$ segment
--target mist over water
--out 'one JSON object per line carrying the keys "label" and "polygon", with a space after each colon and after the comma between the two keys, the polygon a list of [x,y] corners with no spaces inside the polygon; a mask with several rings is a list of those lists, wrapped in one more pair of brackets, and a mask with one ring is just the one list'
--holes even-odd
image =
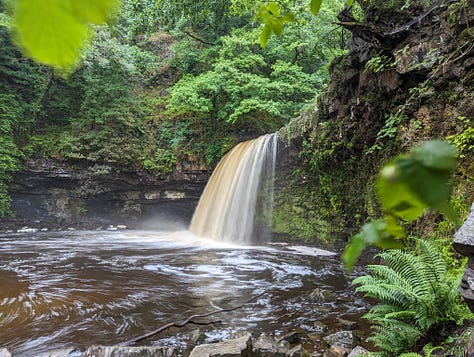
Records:
{"label": "mist over water", "polygon": [[[172,321],[182,320],[190,315],[238,305],[252,297],[268,290],[274,291],[236,311],[221,314],[216,318],[222,321],[205,335],[208,341],[230,336],[238,331],[261,332],[283,332],[301,325],[311,326],[315,319],[332,323],[339,317],[359,314],[364,304],[353,297],[338,257],[329,252],[307,247],[295,247],[276,245],[245,247],[198,238],[186,231],[170,232],[144,231],[75,231],[71,232],[47,232],[27,234],[11,234],[0,236],[0,346],[8,347],[18,356],[31,356],[51,349],[72,345],[83,349],[92,344],[113,344],[125,341]],[[196,327],[191,325],[184,328],[171,338],[165,333],[147,341],[149,343],[186,347],[185,333]],[[335,300],[318,303],[309,302],[304,297],[317,287],[334,293]]]}

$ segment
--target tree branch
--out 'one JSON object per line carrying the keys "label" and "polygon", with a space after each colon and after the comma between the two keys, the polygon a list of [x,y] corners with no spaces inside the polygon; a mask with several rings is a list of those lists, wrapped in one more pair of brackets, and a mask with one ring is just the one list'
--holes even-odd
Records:
{"label": "tree branch", "polygon": [[260,294],[253,297],[241,304],[231,308],[215,310],[204,314],[196,314],[188,317],[181,322],[176,321],[168,323],[152,331],[145,334],[119,344],[121,346],[127,346],[132,345],[143,340],[151,337],[155,335],[172,327],[182,327],[189,323],[200,324],[210,324],[213,322],[205,323],[199,323],[193,320],[199,318],[206,317],[220,313],[225,312],[231,312],[236,310],[264,295],[272,291],[265,291]]}
{"label": "tree branch", "polygon": [[184,30],[183,32],[187,35],[195,40],[204,44],[211,45],[216,45],[216,43],[214,43],[208,42],[194,35],[189,32]]}

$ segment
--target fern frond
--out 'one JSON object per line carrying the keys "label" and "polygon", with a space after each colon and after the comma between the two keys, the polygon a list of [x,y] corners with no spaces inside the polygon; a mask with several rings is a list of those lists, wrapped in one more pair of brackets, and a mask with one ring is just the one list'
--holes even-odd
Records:
{"label": "fern frond", "polygon": [[413,304],[417,297],[411,290],[404,288],[400,286],[388,284],[382,282],[378,282],[372,285],[363,285],[356,288],[356,292],[362,292],[366,295],[363,296],[379,299],[382,303],[395,305],[400,306],[404,309],[409,309]]}
{"label": "fern frond", "polygon": [[405,288],[410,288],[409,282],[400,274],[389,266],[387,265],[369,265],[367,268],[371,271],[372,275],[378,280],[382,280],[390,284],[401,286]]}
{"label": "fern frond", "polygon": [[373,307],[363,317],[374,322],[372,327],[373,333],[369,339],[374,345],[387,352],[398,355],[412,345],[428,330],[435,325],[448,321],[462,321],[466,315],[466,307],[460,303],[458,288],[461,276],[454,279],[448,273],[448,268],[436,246],[425,241],[418,241],[416,252],[410,252],[399,250],[387,250],[377,255],[383,260],[384,265],[368,265],[371,275],[356,278],[353,283],[360,285],[355,289],[368,297],[377,299],[382,303]]}
{"label": "fern frond", "polygon": [[372,328],[374,332],[368,339],[369,341],[373,342],[375,346],[386,351],[398,354],[414,343],[422,336],[422,332],[417,328],[401,321],[390,319],[381,319],[378,325],[373,326]]}
{"label": "fern frond", "polygon": [[399,250],[393,250],[381,253],[378,255],[384,260],[386,265],[390,267],[404,278],[410,285],[414,293],[418,295],[428,295],[432,294],[432,280],[425,278],[430,275],[427,271],[429,270],[421,259],[413,254]]}
{"label": "fern frond", "polygon": [[418,238],[417,243],[417,249],[421,258],[425,264],[431,268],[434,275],[437,281],[441,281],[445,279],[447,275],[448,271],[448,267],[446,261],[442,257],[439,251],[436,246],[432,243]]}

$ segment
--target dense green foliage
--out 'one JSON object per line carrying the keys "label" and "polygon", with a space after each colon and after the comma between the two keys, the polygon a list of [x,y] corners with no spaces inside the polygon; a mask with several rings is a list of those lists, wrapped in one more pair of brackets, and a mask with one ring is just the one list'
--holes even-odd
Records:
{"label": "dense green foliage", "polygon": [[[342,51],[339,47],[340,34],[331,23],[343,5],[339,0],[324,7],[318,20],[312,17],[302,4],[286,3],[286,10],[301,13],[297,23],[288,24],[284,35],[277,41],[271,39],[265,51],[259,46],[259,29],[254,27],[252,16],[256,10],[254,2],[224,0],[203,2],[125,1],[112,25],[89,27],[107,20],[118,2],[110,0],[95,2],[93,7],[78,7],[72,3],[55,10],[57,3],[52,0],[31,5],[27,0],[5,0],[0,3],[2,19],[1,28],[0,73],[2,114],[1,141],[3,155],[0,177],[0,217],[9,212],[6,184],[25,159],[51,158],[88,168],[98,174],[116,171],[146,171],[159,175],[166,174],[183,165],[199,168],[212,167],[238,140],[277,130],[291,118],[299,114],[327,80],[327,67],[331,59]],[[63,38],[49,28],[68,20],[78,23],[75,34],[64,33]],[[32,9],[38,14],[46,11],[53,20],[49,23],[34,21],[29,28],[28,21]],[[24,52],[41,61],[56,66],[59,72],[27,60],[12,42],[12,37]],[[48,43],[30,41],[34,33],[49,34]],[[44,58],[41,48],[47,46],[49,58]],[[94,40],[83,49],[86,37]],[[83,54],[80,61],[75,61],[79,52]],[[60,42],[66,38],[75,43]],[[60,49],[68,46],[68,53]]]}
{"label": "dense green foliage", "polygon": [[462,324],[463,320],[470,315],[466,306],[462,304],[457,290],[462,276],[461,271],[454,275],[450,274],[447,263],[442,257],[435,244],[422,240],[416,240],[416,250],[405,251],[396,249],[383,252],[377,256],[382,259],[383,265],[368,265],[371,275],[358,277],[352,283],[359,285],[355,291],[364,293],[366,297],[376,298],[379,302],[364,317],[374,322],[373,333],[369,339],[388,355],[398,356],[401,352],[405,351],[430,330],[441,331],[442,327],[450,323]]}

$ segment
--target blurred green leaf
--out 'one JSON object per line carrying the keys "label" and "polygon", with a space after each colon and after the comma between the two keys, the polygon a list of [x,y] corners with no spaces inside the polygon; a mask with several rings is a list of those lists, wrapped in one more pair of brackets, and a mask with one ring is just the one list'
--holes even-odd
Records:
{"label": "blurred green leaf", "polygon": [[78,1],[71,1],[71,8],[73,13],[78,20],[87,23],[98,24],[102,24],[107,22],[115,13],[119,9],[120,5],[120,0],[82,0]]}
{"label": "blurred green leaf", "polygon": [[341,258],[344,265],[347,270],[352,270],[360,255],[367,245],[361,233],[359,233],[351,238],[346,246]]}
{"label": "blurred green leaf", "polygon": [[310,10],[312,14],[317,15],[319,12],[322,4],[322,0],[311,0],[310,5]]}
{"label": "blurred green leaf", "polygon": [[262,48],[265,48],[268,42],[271,31],[269,26],[267,25],[265,25],[262,30],[260,34],[259,41]]}
{"label": "blurred green leaf", "polygon": [[345,249],[345,250],[342,256],[342,260],[347,270],[351,270],[353,266],[366,246],[371,245],[376,246],[382,249],[389,249],[400,248],[403,246],[396,237],[392,236],[387,228],[387,223],[382,220],[375,220],[366,224],[362,227],[361,232],[351,238]]}
{"label": "blurred green leaf", "polygon": [[[394,180],[391,176],[385,175],[380,175],[376,186],[379,199],[385,212],[390,212],[399,217],[409,221],[418,218],[423,212],[426,207],[426,204],[422,202],[404,181]],[[400,171],[396,163],[388,164],[388,167],[397,167],[397,171]]]}
{"label": "blurred green leaf", "polygon": [[353,5],[354,1],[355,0],[348,0],[347,3],[348,8],[349,7]]}
{"label": "blurred green leaf", "polygon": [[414,149],[412,155],[414,159],[418,161],[424,166],[432,169],[452,171],[456,168],[457,164],[458,152],[455,147],[441,140],[431,140]]}
{"label": "blurred green leaf", "polygon": [[14,38],[16,42],[26,55],[39,62],[49,65],[66,72],[70,71],[78,61],[82,52],[93,35],[89,24],[103,24],[119,5],[120,0],[83,0],[79,1],[65,0],[17,0],[14,7],[13,20]]}

